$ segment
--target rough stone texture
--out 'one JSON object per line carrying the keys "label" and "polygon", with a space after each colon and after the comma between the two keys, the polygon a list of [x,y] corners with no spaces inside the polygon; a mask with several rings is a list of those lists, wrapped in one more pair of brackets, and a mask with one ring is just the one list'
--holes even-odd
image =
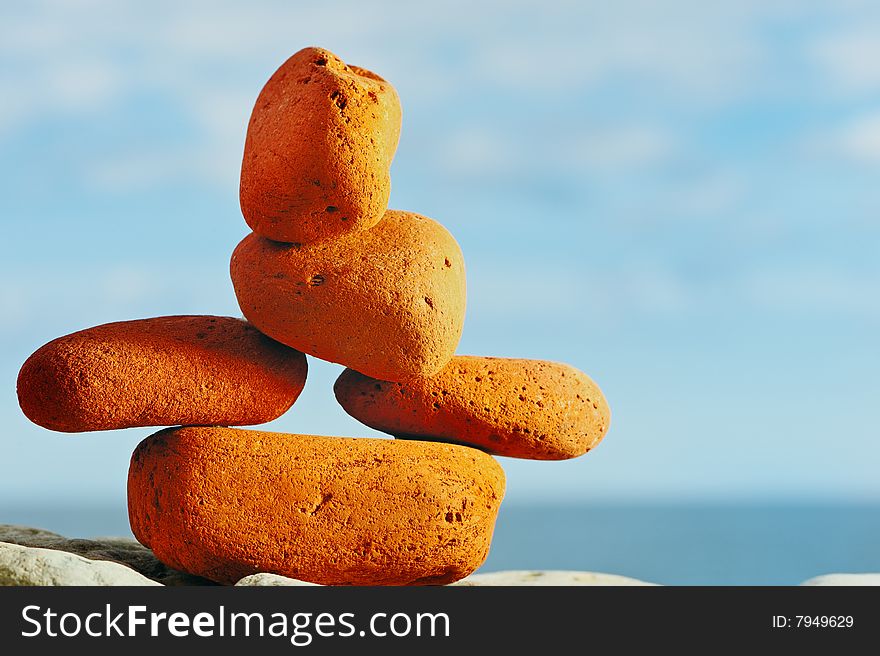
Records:
{"label": "rough stone texture", "polygon": [[544,570],[512,570],[487,573],[473,574],[453,584],[461,586],[653,586],[657,584],[617,575],[580,571]]}
{"label": "rough stone texture", "polygon": [[348,585],[443,584],[459,579],[474,571],[486,558],[504,488],[504,472],[491,456],[472,448],[438,443],[296,435],[210,427],[188,427],[163,430],[142,441],[133,454],[128,481],[129,516],[134,535],[170,567],[228,584],[258,572],[274,573],[314,583]]}
{"label": "rough stone texture", "polygon": [[168,568],[156,558],[150,550],[131,538],[105,537],[90,539],[68,538],[53,532],[35,528],[13,525],[0,524],[0,542],[17,544],[22,546],[35,547],[73,553],[91,560],[112,561],[129,567],[144,576],[167,586],[194,585],[214,585],[211,581]]}
{"label": "rough stone texture", "polygon": [[455,356],[440,373],[432,377],[395,383],[378,380],[348,369],[341,374],[334,387],[336,397],[347,413],[372,428],[401,437],[442,440],[476,446],[497,455],[544,460],[556,460],[580,456],[595,446],[608,431],[610,411],[602,392],[588,376],[571,366],[547,361],[465,356]]}
{"label": "rough stone texture", "polygon": [[265,573],[258,573],[243,578],[234,584],[237,586],[258,587],[273,586],[301,586],[312,587],[320,585],[275,574]]}
{"label": "rough stone texture", "polygon": [[808,586],[880,586],[880,573],[835,573],[814,577],[803,582],[801,585]]}
{"label": "rough stone texture", "polygon": [[115,562],[91,560],[80,556],[62,551],[32,547],[27,547],[15,544],[0,542],[0,585],[7,586],[122,586],[154,586],[160,584],[143,576],[130,568]]}
{"label": "rough stone texture", "polygon": [[267,338],[245,321],[228,317],[198,316],[173,316],[105,324],[61,337],[41,347],[24,364],[18,376],[17,392],[21,408],[31,421],[54,431],[74,432],[183,424],[253,425],[273,420],[290,408],[304,387],[307,370],[305,355]]}
{"label": "rough stone texture", "polygon": [[25,546],[45,546],[42,541],[53,541],[67,539],[59,534],[43,529],[19,525],[7,524],[0,524],[0,542],[4,542],[18,544]]}
{"label": "rough stone texture", "polygon": [[292,56],[274,73],[259,95],[249,123],[242,165],[240,192],[241,209],[248,224],[257,234],[278,241],[304,243],[370,228],[379,221],[387,206],[390,190],[389,168],[396,150],[401,126],[401,110],[397,93],[389,83],[370,71],[346,64],[331,52],[318,48],[305,48]]}
{"label": "rough stone texture", "polygon": [[464,261],[459,245],[445,228],[431,219],[407,212],[388,211],[382,221],[372,229],[343,238],[299,246],[274,242],[251,234],[238,245],[231,259],[231,275],[238,301],[245,316],[264,333],[283,343],[317,357],[342,364],[382,380],[398,380],[435,374],[451,359],[459,340],[464,320],[466,297]]}

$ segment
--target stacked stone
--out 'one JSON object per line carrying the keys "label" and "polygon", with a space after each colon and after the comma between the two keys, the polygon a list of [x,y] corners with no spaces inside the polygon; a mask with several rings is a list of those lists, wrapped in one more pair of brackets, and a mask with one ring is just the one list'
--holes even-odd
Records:
{"label": "stacked stone", "polygon": [[[258,572],[270,572],[314,583],[358,585],[442,584],[471,574],[485,560],[505,486],[504,473],[492,455],[549,460],[577,457],[592,448],[607,432],[610,412],[599,388],[577,368],[551,362],[454,355],[462,331],[465,308],[465,267],[459,244],[441,224],[418,214],[387,209],[390,187],[389,169],[399,138],[402,111],[394,88],[377,74],[345,63],[325,49],[305,48],[284,63],[262,89],[250,118],[242,167],[241,210],[252,231],[231,255],[231,278],[245,321],[226,317],[167,317],[108,324],[62,337],[42,347],[24,363],[17,382],[21,408],[32,421],[52,430],[75,432],[146,426],[173,426],[144,439],[133,454],[127,482],[132,533],[167,566],[226,584]],[[402,440],[279,434],[233,428],[272,421],[292,406],[306,383],[306,354],[346,366],[334,388],[343,409],[365,424]]]}

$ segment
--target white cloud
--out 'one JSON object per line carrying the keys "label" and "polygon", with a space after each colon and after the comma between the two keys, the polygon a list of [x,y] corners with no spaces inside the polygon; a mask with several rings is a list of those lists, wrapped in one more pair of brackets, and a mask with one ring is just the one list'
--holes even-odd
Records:
{"label": "white cloud", "polygon": [[578,321],[587,315],[592,323],[606,325],[686,312],[700,302],[701,290],[662,265],[647,262],[610,269],[591,268],[579,262],[565,261],[550,265],[545,261],[531,263],[521,259],[515,268],[504,262],[496,261],[472,271],[469,281],[469,313],[472,318],[501,325],[509,321],[522,322],[525,315],[541,322],[552,316],[552,322]]}
{"label": "white cloud", "polygon": [[670,94],[686,94],[692,105],[714,104],[747,94],[766,80],[770,54],[767,41],[755,27],[762,18],[791,11],[784,3],[776,3],[773,9],[759,2],[708,3],[685,0],[659,3],[645,0],[614,3],[544,3],[538,13],[531,4],[505,10],[504,29],[494,29],[482,38],[475,59],[483,80],[491,84],[502,84],[527,92],[558,91],[557,102],[566,102],[565,90],[589,88],[600,82],[613,84],[622,79],[634,79]]}
{"label": "white cloud", "polygon": [[853,121],[839,132],[835,140],[837,151],[844,156],[855,161],[876,164],[880,163],[880,113],[861,117]]}
{"label": "white cloud", "polygon": [[730,170],[709,170],[691,179],[671,186],[668,196],[668,205],[687,217],[716,217],[720,215],[728,216],[748,193],[747,182],[741,174]]}
{"label": "white cloud", "polygon": [[68,60],[57,62],[55,66],[48,71],[43,81],[45,85],[45,93],[51,100],[56,111],[78,111],[99,109],[104,107],[123,91],[125,83],[121,71],[108,59],[76,57]]}
{"label": "white cloud", "polygon": [[105,322],[168,314],[207,313],[226,313],[237,316],[239,312],[226,274],[226,265],[223,261],[220,267],[207,265],[203,267],[135,264],[109,264],[100,268],[82,268],[68,271],[62,278],[55,274],[22,276],[20,272],[6,272],[0,276],[0,305],[4,308],[0,318],[0,335],[5,338],[42,333],[48,326],[58,330],[61,325],[73,330]]}
{"label": "white cloud", "polygon": [[196,182],[227,189],[236,189],[239,181],[240,150],[236,151],[216,144],[197,146],[131,151],[108,157],[83,167],[84,182],[90,187],[98,191],[116,194],[147,191],[162,186],[184,182]]}
{"label": "white cloud", "polygon": [[741,311],[779,317],[794,314],[875,321],[880,320],[880,278],[876,272],[836,266],[791,263],[783,265],[769,261],[734,270],[716,269],[707,277],[682,274],[665,262],[628,258],[616,266],[600,268],[568,259],[550,264],[544,260],[533,264],[522,257],[514,268],[506,261],[483,262],[471,267],[469,282],[469,320],[501,326],[509,322],[522,323],[530,316],[536,323],[554,323],[583,321],[586,316],[592,324],[605,327],[661,318],[707,317],[733,307]]}
{"label": "white cloud", "polygon": [[98,281],[97,288],[99,295],[110,305],[137,305],[152,297],[160,297],[168,283],[154,272],[128,266],[112,268]]}
{"label": "white cloud", "polygon": [[831,36],[822,38],[810,48],[812,55],[839,89],[855,92],[865,92],[880,89],[880,23],[873,25],[860,25],[848,31],[839,32]]}
{"label": "white cloud", "polygon": [[[616,203],[621,211],[620,220],[625,221],[631,228],[664,226],[668,230],[682,231],[685,235],[691,226],[713,224],[722,229],[729,229],[729,233],[742,236],[744,230],[752,230],[755,219],[751,213],[743,213],[743,204],[756,193],[750,186],[750,180],[741,171],[727,167],[713,167],[707,164],[696,170],[677,171],[671,175],[665,175],[659,180],[650,177],[641,179],[654,180],[655,184],[639,189],[639,194],[625,193]],[[680,164],[690,154],[680,147],[666,159],[654,162],[656,170]],[[733,216],[737,217],[735,224],[728,223]]]}
{"label": "white cloud", "polygon": [[656,126],[619,124],[601,130],[597,129],[574,136],[569,144],[569,151],[563,153],[563,159],[577,169],[593,173],[618,173],[665,163],[677,153],[677,139],[670,131]]}
{"label": "white cloud", "polygon": [[514,139],[507,138],[487,126],[467,125],[448,135],[439,144],[439,164],[448,176],[493,177],[515,171],[524,165],[524,153]]}
{"label": "white cloud", "polygon": [[[401,90],[401,96],[414,95],[420,102],[442,93],[485,93],[512,88],[525,93],[558,94],[548,102],[567,102],[569,89],[583,90],[598,82],[633,78],[696,106],[746,94],[767,75],[768,47],[754,26],[764,16],[792,10],[783,2],[772,10],[757,1],[718,4],[683,0],[660,4],[643,0],[609,3],[546,2],[538,10],[529,2],[456,2],[440,11],[389,1],[376,4],[344,1],[328,5],[275,2],[163,2],[135,5],[99,0],[90,2],[35,2],[17,11],[5,10],[0,25],[0,53],[11,60],[0,72],[0,95],[15,99],[0,111],[0,132],[73,112],[106,110],[109,102],[146,92],[174,103],[196,126],[187,139],[211,156],[189,158],[194,179],[228,182],[228,177],[217,176],[215,158],[225,158],[237,167],[246,119],[265,76],[297,47],[317,43],[338,49],[342,55],[387,74]],[[667,135],[638,126],[623,133],[594,135],[579,156],[587,167],[623,168],[663,157],[670,143]],[[467,144],[451,134],[459,158],[478,167],[484,161],[503,165],[508,154],[488,143],[483,135]],[[177,157],[179,146],[169,146],[165,156],[130,153],[128,161],[166,163]],[[145,171],[141,185],[169,179],[165,173]],[[240,76],[251,69],[261,71],[261,79]],[[114,168],[116,154],[96,168]]]}
{"label": "white cloud", "polygon": [[443,135],[438,135],[435,145],[439,152],[438,165],[443,173],[454,178],[465,176],[471,179],[496,179],[512,176],[522,178],[545,178],[551,176],[578,176],[617,175],[634,173],[645,168],[668,164],[679,152],[678,139],[671,131],[658,126],[634,124],[612,124],[601,128],[579,129],[575,131],[562,129],[540,134],[526,134],[509,130],[499,130],[495,125],[471,123]]}
{"label": "white cloud", "polygon": [[880,319],[880,297],[877,292],[880,287],[880,278],[874,273],[865,274],[841,269],[830,269],[817,267],[766,268],[754,271],[740,278],[735,289],[753,306],[772,312],[805,312],[837,317],[842,316],[855,316],[875,320]]}
{"label": "white cloud", "polygon": [[210,89],[203,93],[184,98],[185,105],[193,116],[198,116],[201,127],[214,139],[234,141],[236,147],[243,147],[246,130],[255,98],[248,93],[234,89]]}
{"label": "white cloud", "polygon": [[29,103],[19,95],[10,96],[6,95],[0,105],[0,140],[5,134],[9,134],[27,119],[29,107]]}
{"label": "white cloud", "polygon": [[829,127],[823,131],[805,136],[799,145],[797,154],[816,160],[827,160],[831,158],[837,162],[846,162],[860,166],[873,167],[880,164],[880,112],[852,116],[847,119]]}

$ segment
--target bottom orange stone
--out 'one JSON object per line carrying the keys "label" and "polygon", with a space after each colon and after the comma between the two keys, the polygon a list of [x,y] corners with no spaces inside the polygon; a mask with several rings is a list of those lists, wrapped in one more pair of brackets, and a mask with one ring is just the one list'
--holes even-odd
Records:
{"label": "bottom orange stone", "polygon": [[168,566],[222,583],[231,583],[256,572],[270,572],[325,585],[408,585],[449,583],[469,575],[485,561],[505,486],[504,471],[490,455],[468,447],[440,443],[296,435],[216,427],[185,427],[162,430],[141,442],[133,453],[128,480],[129,515],[133,534]]}

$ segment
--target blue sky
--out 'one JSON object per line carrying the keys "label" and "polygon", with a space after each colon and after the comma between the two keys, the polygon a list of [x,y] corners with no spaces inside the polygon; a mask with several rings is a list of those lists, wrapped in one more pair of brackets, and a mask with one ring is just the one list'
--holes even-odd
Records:
{"label": "blue sky", "polygon": [[[469,308],[460,352],[568,361],[597,379],[614,411],[611,432],[596,451],[572,462],[546,463],[505,460],[509,500],[678,499],[880,499],[880,346],[880,11],[873,2],[572,2],[402,3],[180,2],[123,3],[98,1],[5,3],[0,10],[0,213],[4,234],[0,266],[0,411],[3,417],[0,498],[6,501],[123,499],[129,452],[150,429],[72,436],[51,433],[28,423],[16,406],[14,383],[19,366],[34,349],[56,336],[103,322],[165,314],[239,314],[227,272],[230,252],[247,231],[238,208],[238,174],[247,118],[263,82],[286,57],[305,45],[320,45],[391,80],[405,109],[401,143],[392,171],[392,206],[426,214],[446,224],[462,245],[468,268]],[[312,360],[308,388],[291,412],[268,426],[281,431],[370,436],[336,405],[331,388],[339,367]]]}

